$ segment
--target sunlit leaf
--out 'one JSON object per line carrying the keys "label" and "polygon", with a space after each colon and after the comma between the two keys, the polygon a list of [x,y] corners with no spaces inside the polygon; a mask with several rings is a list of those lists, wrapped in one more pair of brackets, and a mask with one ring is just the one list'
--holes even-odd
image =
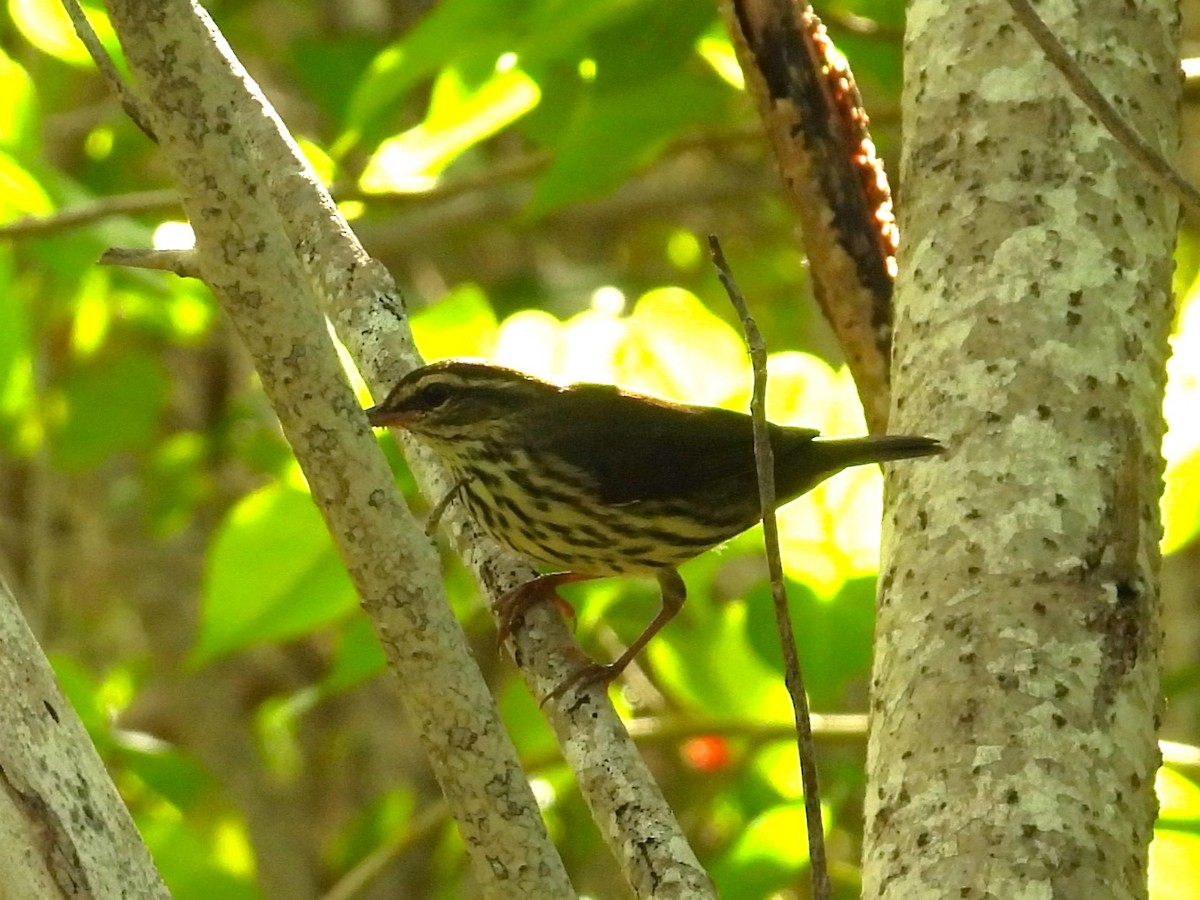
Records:
{"label": "sunlit leaf", "polygon": [[623,383],[627,386],[636,386],[636,381],[626,377],[619,362],[622,348],[629,339],[632,324],[629,319],[601,310],[589,309],[572,317],[564,323],[560,333],[559,350],[554,366],[556,378],[565,382]]}
{"label": "sunlit leaf", "polygon": [[[473,0],[446,0],[435,7],[402,39],[379,53],[353,91],[346,112],[346,123],[351,138],[364,137],[369,141],[381,131],[384,122],[393,115],[399,100],[420,80],[447,66],[467,60],[495,60],[504,52],[514,50],[525,17],[536,12],[526,0],[495,0],[486,4]],[[341,152],[354,144],[345,140],[338,143]]]}
{"label": "sunlit leaf", "polygon": [[[9,0],[9,11],[14,23],[26,40],[43,52],[71,65],[90,68],[94,65],[86,49],[77,36],[63,5],[55,0]],[[103,9],[91,3],[81,3],[89,22],[105,48],[114,59],[122,59],[118,40]]]}
{"label": "sunlit leaf", "polygon": [[8,298],[6,302],[0,302],[0,437],[11,452],[27,452],[37,438],[30,428],[35,396],[33,389],[33,368],[30,324],[24,299],[11,291],[12,260],[9,251],[0,248],[0,290]]}
{"label": "sunlit leaf", "polygon": [[5,222],[25,216],[45,216],[53,210],[53,203],[37,179],[12,156],[4,152],[0,152],[0,222]]}
{"label": "sunlit leaf", "polygon": [[457,286],[446,296],[414,315],[411,322],[414,340],[422,356],[429,361],[453,357],[481,357],[489,354],[496,340],[497,320],[487,297],[479,287],[469,282]]}
{"label": "sunlit leaf", "polygon": [[1161,508],[1164,523],[1163,552],[1171,554],[1193,540],[1200,529],[1200,415],[1196,414],[1200,406],[1200,279],[1198,279],[1183,300],[1176,330],[1171,340],[1172,353],[1167,366],[1168,377],[1164,405],[1164,414],[1168,427],[1163,443],[1163,452],[1167,461],[1166,482]]}
{"label": "sunlit leaf", "polygon": [[744,88],[745,80],[730,39],[723,28],[715,28],[697,42],[697,52],[727,84],[739,90]]}
{"label": "sunlit leaf", "polygon": [[[440,100],[423,123],[381,144],[368,163],[360,182],[362,190],[370,192],[421,190],[431,185],[429,181],[466,150],[510,124],[535,106],[540,96],[537,84],[519,69],[499,72],[475,91],[445,89],[436,95]],[[455,88],[461,88],[453,69],[442,72],[441,81],[453,81]]]}
{"label": "sunlit leaf", "polygon": [[5,100],[0,106],[0,146],[11,149],[35,150],[38,135],[35,118],[37,112],[36,95],[32,80],[24,67],[0,49],[0,94]]}
{"label": "sunlit leaf", "polygon": [[[1161,768],[1156,776],[1156,789],[1160,803],[1159,824],[1156,828],[1150,848],[1150,895],[1153,900],[1169,900],[1195,896],[1196,886],[1200,884],[1200,785],[1169,768]],[[1166,822],[1176,822],[1176,827],[1163,827]],[[1191,828],[1178,827],[1190,822]]]}
{"label": "sunlit leaf", "polygon": [[1195,413],[1200,407],[1200,278],[1182,300],[1176,329],[1171,338],[1172,352],[1167,364],[1168,379],[1164,404],[1164,414],[1168,427],[1163,444],[1164,455],[1169,463],[1181,460],[1200,449],[1200,417]]}
{"label": "sunlit leaf", "polygon": [[281,482],[246,496],[230,513],[219,528],[210,547],[203,595],[200,633],[191,655],[193,664],[200,665],[238,649],[261,642],[291,638],[339,619],[355,607],[357,596],[309,494]]}
{"label": "sunlit leaf", "polygon": [[[882,479],[878,467],[866,466],[847,470],[822,483],[807,494],[782,509],[779,516],[780,537],[785,573],[813,589],[820,597],[831,598],[848,581],[877,571],[882,509]],[[852,380],[845,368],[836,373],[820,360],[805,354],[780,354],[772,356],[769,366],[768,405],[776,422],[817,428],[829,436],[854,436],[864,432],[861,409]]]}
{"label": "sunlit leaf", "polygon": [[1168,554],[1175,552],[1192,542],[1200,531],[1200,450],[1177,463],[1168,466],[1165,476],[1164,493],[1161,502],[1164,530],[1161,552]]}
{"label": "sunlit leaf", "polygon": [[181,817],[173,807],[160,807],[139,811],[135,817],[139,830],[174,900],[210,900],[216,896],[226,900],[259,900],[263,895],[255,883],[252,871],[246,871],[245,861],[251,852],[243,823],[230,818],[214,827]]}
{"label": "sunlit leaf", "polygon": [[628,320],[629,332],[618,354],[617,381],[677,400],[708,405],[725,405],[731,395],[750,385],[750,368],[744,344],[736,330],[714,314],[691,292],[678,288],[663,288],[648,292],[637,301]]}
{"label": "sunlit leaf", "polygon": [[808,863],[806,819],[802,803],[792,803],[772,808],[754,819],[740,834],[733,846],[712,865],[710,872],[719,889],[721,897],[731,900],[759,900],[786,886]]}
{"label": "sunlit leaf", "polygon": [[538,310],[525,310],[507,318],[501,323],[492,356],[497,363],[521,370],[539,377],[555,380],[560,368],[562,333],[562,323],[550,313]]}

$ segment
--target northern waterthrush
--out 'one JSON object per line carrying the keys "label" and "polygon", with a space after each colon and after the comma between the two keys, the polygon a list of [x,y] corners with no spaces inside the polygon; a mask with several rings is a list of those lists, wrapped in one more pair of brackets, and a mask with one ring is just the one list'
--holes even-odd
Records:
{"label": "northern waterthrush", "polygon": [[[544,575],[504,596],[498,604],[502,639],[523,611],[564,582],[604,576],[648,576],[657,578],[662,590],[662,608],[644,632],[609,666],[593,664],[570,676],[551,696],[571,686],[614,678],[679,610],[687,594],[677,566],[756,524],[761,518],[751,418],[735,411],[674,403],[599,384],[554,385],[513,370],[477,361],[446,360],[417,369],[401,379],[384,401],[366,412],[371,425],[405,428],[439,455],[457,483],[453,490],[478,525],[501,545],[537,562],[567,571]],[[771,424],[778,504],[789,502],[845,467],[938,454],[942,446],[932,438],[891,435],[820,441],[816,430]]]}

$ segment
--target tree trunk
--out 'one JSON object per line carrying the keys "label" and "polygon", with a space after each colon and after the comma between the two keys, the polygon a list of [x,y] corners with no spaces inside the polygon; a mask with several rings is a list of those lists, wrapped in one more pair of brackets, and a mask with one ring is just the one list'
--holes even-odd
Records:
{"label": "tree trunk", "polygon": [[[1170,292],[1177,207],[1085,109],[1003,2],[963,4],[914,0],[909,7],[904,96],[905,130],[892,430],[940,436],[950,449],[944,462],[898,469],[891,475],[878,612],[864,846],[864,897],[1146,897],[1147,851],[1155,815],[1156,723],[1159,700],[1159,518],[1164,365],[1173,307]],[[1165,0],[1138,3],[1045,1],[1037,10],[1120,113],[1170,159],[1178,143],[1177,6]]]}

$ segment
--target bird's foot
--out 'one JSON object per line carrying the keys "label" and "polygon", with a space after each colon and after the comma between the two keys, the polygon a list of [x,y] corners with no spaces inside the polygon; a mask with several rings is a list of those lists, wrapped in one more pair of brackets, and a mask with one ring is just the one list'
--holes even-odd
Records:
{"label": "bird's foot", "polygon": [[595,684],[601,684],[606,685],[617,677],[625,667],[615,663],[606,665],[592,662],[581,666],[565,678],[548,694],[540,701],[539,706],[543,706],[549,701],[559,699],[567,692],[573,689],[577,691]]}
{"label": "bird's foot", "polygon": [[546,601],[553,602],[565,616],[574,619],[575,613],[573,607],[556,593],[559,585],[585,580],[592,576],[569,572],[560,572],[541,575],[510,590],[499,599],[494,607],[498,620],[498,646],[502,646],[526,611],[538,603]]}

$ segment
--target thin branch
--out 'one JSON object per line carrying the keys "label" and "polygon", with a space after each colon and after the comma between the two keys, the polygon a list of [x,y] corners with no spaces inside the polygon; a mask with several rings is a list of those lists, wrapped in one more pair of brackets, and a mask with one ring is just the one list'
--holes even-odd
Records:
{"label": "thin branch", "polygon": [[142,100],[121,76],[112,60],[92,26],[78,0],[61,0],[77,35],[83,43],[97,68],[106,80],[121,104],[122,108],[137,127],[153,142],[158,142]]}
{"label": "thin branch", "polygon": [[784,584],[776,514],[776,494],[774,478],[774,463],[765,408],[766,404],[767,356],[765,342],[733,277],[716,236],[711,234],[708,239],[712,259],[721,281],[741,320],[753,368],[753,391],[751,405],[755,453],[767,560],[773,601],[785,665],[785,682],[792,701],[796,723],[812,877],[813,896],[818,900],[828,900],[833,896],[825,847],[816,758],[809,707],[788,606],[786,588]]}
{"label": "thin branch", "polygon": [[[324,215],[312,176],[290,141],[281,159],[271,153],[277,143],[258,139],[258,129],[277,124],[264,97],[233,58],[212,21],[191,0],[157,0],[151,17],[140,0],[110,0],[108,7],[131,67],[144,91],[154,124],[161,134],[160,153],[178,183],[184,207],[196,233],[195,263],[241,337],[296,457],[400,685],[413,722],[419,729],[433,770],[455,814],[481,893],[487,897],[574,896],[568,877],[547,834],[534,797],[461,630],[443,596],[437,554],[413,521],[352,392],[303,265],[321,255],[313,243],[300,246],[286,233],[285,219]],[[360,257],[354,273],[360,284],[378,288],[371,297],[376,309],[401,310],[399,293],[378,264]],[[301,208],[283,210],[271,182],[301,166],[308,189]]]}
{"label": "thin branch", "polygon": [[[154,105],[155,125],[182,138],[161,146],[178,177],[188,213],[216,209],[224,219],[193,218],[206,282],[229,302],[240,332],[271,377],[262,382],[275,399],[288,437],[316,455],[308,478],[337,536],[357,535],[342,551],[373,620],[382,627],[390,662],[402,675],[406,697],[432,746],[431,763],[465,817],[458,819],[476,863],[487,853],[484,893],[530,895],[527,879],[538,879],[537,896],[571,894],[551,849],[542,851],[543,828],[534,802],[526,814],[527,780],[513,761],[503,728],[474,717],[464,725],[465,705],[492,708],[474,662],[460,654],[445,604],[431,604],[426,594],[428,540],[393,524],[400,514],[389,472],[376,473],[377,449],[360,448],[365,422],[356,402],[332,386],[343,379],[311,371],[333,355],[324,347],[308,346],[325,334],[324,324],[301,330],[297,317],[310,318],[309,291],[314,292],[377,397],[418,363],[400,294],[386,268],[367,255],[269,104],[236,61],[212,21],[189,0],[158,0],[163,14],[148,18],[136,0],[108,0],[127,57]],[[691,897],[715,896],[710,882],[610,703],[597,701],[549,717],[604,838],[639,897],[671,883]],[[536,625],[511,638],[515,656],[536,695],[558,683],[576,663],[579,650],[554,610],[532,610]],[[493,598],[534,574],[527,563],[500,552],[451,507],[445,517],[466,564]],[[428,496],[436,497],[451,485],[427,453],[410,447],[409,463]],[[497,866],[496,847],[545,861]],[[484,802],[505,812],[498,820],[481,811]],[[298,268],[284,266],[282,238]],[[234,234],[254,234],[259,240],[236,243]],[[165,59],[160,48],[169,45],[177,51]],[[245,184],[266,187],[250,196]],[[230,152],[233,147],[254,149],[251,154]],[[370,496],[346,495],[370,487]],[[230,116],[230,108],[255,112]]]}
{"label": "thin branch", "polygon": [[[550,158],[537,151],[498,158],[486,168],[454,177],[421,192],[366,192],[349,183],[336,185],[329,190],[337,203],[360,202],[373,212],[382,211],[390,227],[396,223],[395,210],[420,210],[402,221],[400,241],[432,236],[454,227],[494,221],[500,216],[516,216],[532,196],[532,187],[507,192],[499,203],[487,201],[508,185],[522,185],[543,171]],[[555,221],[567,220],[573,227],[590,228],[595,218],[635,217],[650,204],[678,205],[686,201],[696,206],[735,194],[743,198],[748,190],[766,192],[774,187],[764,179],[755,180],[751,167],[742,165],[724,176],[708,174],[702,181],[689,174],[686,180],[663,175],[669,164],[688,153],[706,149],[717,153],[750,141],[750,129],[735,129],[714,135],[682,137],[671,146],[655,168],[635,178],[628,188],[615,194],[553,213]],[[177,190],[167,189],[135,192],[97,198],[42,216],[28,216],[0,225],[0,239],[43,235],[83,227],[113,216],[182,211]],[[454,205],[450,221],[441,209]]]}
{"label": "thin branch", "polygon": [[182,214],[178,192],[170,189],[135,192],[99,198],[70,207],[45,216],[26,216],[0,226],[0,239],[14,238],[58,232],[89,225],[94,222],[114,216],[175,210]]}
{"label": "thin branch", "polygon": [[414,816],[401,831],[387,838],[348,871],[322,896],[321,900],[354,900],[364,894],[382,875],[393,862],[417,843],[436,833],[450,817],[450,808],[444,800],[440,800]]}
{"label": "thin branch", "polygon": [[1064,77],[1075,94],[1104,127],[1161,186],[1172,192],[1194,212],[1200,213],[1200,191],[1163,156],[1161,152],[1141,136],[1110,103],[1027,0],[1006,0],[1015,16],[1042,50],[1048,60]]}
{"label": "thin branch", "polygon": [[178,250],[163,250],[128,248],[109,248],[99,257],[98,264],[123,267],[172,272],[180,277],[189,278],[202,278],[194,249]]}

